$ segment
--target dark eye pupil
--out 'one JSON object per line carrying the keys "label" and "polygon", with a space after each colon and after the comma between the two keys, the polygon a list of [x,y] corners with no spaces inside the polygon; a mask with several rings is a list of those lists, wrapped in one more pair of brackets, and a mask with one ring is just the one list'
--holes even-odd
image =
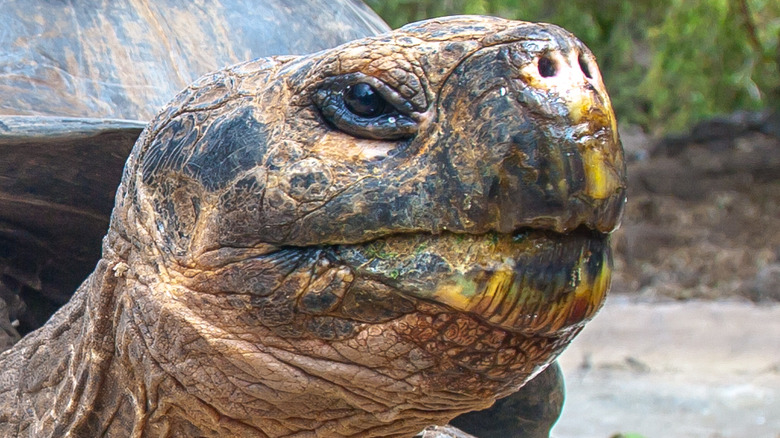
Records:
{"label": "dark eye pupil", "polygon": [[379,93],[370,85],[365,83],[359,83],[357,84],[348,86],[344,91],[344,102],[348,110],[357,115],[363,117],[372,117],[377,116],[383,113],[385,109],[386,103]]}

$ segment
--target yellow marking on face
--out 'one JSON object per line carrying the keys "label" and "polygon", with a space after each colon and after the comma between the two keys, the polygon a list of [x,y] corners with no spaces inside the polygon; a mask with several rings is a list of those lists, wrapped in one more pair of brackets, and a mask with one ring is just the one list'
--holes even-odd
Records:
{"label": "yellow marking on face", "polygon": [[433,295],[434,299],[459,310],[467,311],[472,300],[477,295],[475,283],[461,276],[457,276],[452,283],[446,283],[438,286]]}
{"label": "yellow marking on face", "polygon": [[488,279],[473,279],[460,275],[453,278],[451,282],[440,285],[436,290],[433,296],[436,300],[463,311],[475,311],[480,313],[493,312],[506,296],[514,282],[515,276],[511,270],[506,269],[489,273]]}
{"label": "yellow marking on face", "polygon": [[580,280],[574,291],[573,296],[575,305],[579,305],[586,304],[586,308],[574,309],[570,309],[568,319],[586,320],[590,319],[601,306],[603,302],[610,284],[612,271],[607,260],[602,260],[601,268],[594,279],[584,269],[588,259],[583,255],[579,264]]}
{"label": "yellow marking on face", "polygon": [[578,124],[582,121],[583,117],[589,114],[591,107],[593,103],[593,100],[589,98],[583,98],[581,99],[574,99],[567,102],[567,106],[569,110],[570,117],[574,124]]}
{"label": "yellow marking on face", "polygon": [[586,183],[586,194],[593,199],[606,199],[617,191],[621,185],[620,179],[612,168],[604,154],[604,151],[600,148],[587,147],[583,154],[583,158]]}
{"label": "yellow marking on face", "polygon": [[483,297],[480,303],[485,302],[488,307],[484,312],[489,315],[495,314],[498,307],[507,297],[511,287],[515,280],[515,276],[514,272],[506,270],[501,270],[494,273],[493,274],[488,281]]}
{"label": "yellow marking on face", "polygon": [[588,296],[592,307],[598,308],[604,300],[606,293],[609,288],[611,281],[612,270],[609,265],[608,260],[602,260],[602,268],[596,277],[592,282],[592,290]]}

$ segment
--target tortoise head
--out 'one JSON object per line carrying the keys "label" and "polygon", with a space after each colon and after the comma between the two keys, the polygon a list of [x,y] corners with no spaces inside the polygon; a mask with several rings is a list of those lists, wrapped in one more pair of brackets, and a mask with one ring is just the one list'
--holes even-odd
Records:
{"label": "tortoise head", "polygon": [[[571,34],[555,26],[480,17],[457,17],[427,21],[304,57],[281,57],[240,64],[204,78],[179,95],[141,135],[127,166],[111,228],[131,242],[122,253],[128,261],[128,317],[141,327],[152,358],[221,413],[252,424],[270,416],[299,415],[301,402],[321,420],[340,424],[342,434],[357,425],[321,413],[352,409],[364,411],[383,424],[402,420],[409,431],[488,404],[516,389],[553,359],[600,307],[609,284],[611,260],[607,235],[618,226],[625,197],[624,163],[613,112],[592,53]],[[215,383],[220,378],[241,389],[242,405]],[[271,427],[294,427],[284,421]]]}

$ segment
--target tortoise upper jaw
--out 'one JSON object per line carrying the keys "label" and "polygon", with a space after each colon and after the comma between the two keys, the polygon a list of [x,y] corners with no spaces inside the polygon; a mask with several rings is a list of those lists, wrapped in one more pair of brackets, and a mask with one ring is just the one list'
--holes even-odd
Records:
{"label": "tortoise upper jaw", "polygon": [[563,234],[570,233],[579,228],[584,228],[607,235],[619,227],[626,199],[626,179],[622,153],[622,146],[616,133],[609,128],[598,128],[576,136],[571,133],[575,128],[560,128],[553,126],[547,129],[548,138],[539,141],[536,131],[525,136],[515,135],[506,155],[498,159],[498,163],[485,185],[490,187],[485,209],[488,213],[474,220],[485,231],[494,230],[501,233],[509,234],[528,228],[552,231]]}
{"label": "tortoise upper jaw", "polygon": [[576,51],[566,54],[551,52],[542,56],[556,59],[556,75],[549,77],[525,78],[529,82],[516,92],[516,101],[522,106],[518,110],[521,119],[532,120],[538,128],[529,132],[522,129],[512,136],[509,152],[502,158],[498,174],[505,188],[499,195],[500,232],[509,232],[524,227],[551,229],[560,233],[566,233],[583,226],[602,233],[609,233],[615,230],[620,222],[626,194],[626,176],[622,145],[618,133],[615,117],[595,63],[586,68],[583,60],[578,61]]}
{"label": "tortoise upper jaw", "polygon": [[603,83],[590,53],[579,41],[563,30],[545,27],[532,39],[513,41],[483,48],[470,55],[451,74],[441,88],[440,107],[433,130],[437,133],[443,162],[441,173],[448,172],[449,180],[442,184],[451,186],[452,198],[458,199],[457,194],[468,194],[472,198],[466,207],[455,205],[457,218],[446,225],[448,230],[471,233],[495,231],[508,234],[523,228],[540,228],[566,234],[582,226],[604,233],[614,231],[620,222],[625,195],[626,179],[622,148],[613,111]]}

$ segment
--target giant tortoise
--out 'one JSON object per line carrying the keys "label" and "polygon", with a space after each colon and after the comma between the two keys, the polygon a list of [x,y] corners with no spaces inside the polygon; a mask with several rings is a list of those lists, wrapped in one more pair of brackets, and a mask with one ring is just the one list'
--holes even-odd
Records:
{"label": "giant tortoise", "polygon": [[[609,284],[611,262],[608,237],[618,224],[625,195],[625,172],[614,116],[591,52],[572,36],[558,27],[483,17],[454,17],[423,22],[307,56],[278,56],[238,64],[199,79],[176,97],[144,129],[126,163],[100,261],[69,302],[44,325],[0,356],[0,434],[16,436],[409,436],[430,424],[442,424],[461,413],[482,408],[513,392],[544,369],[599,309]],[[55,203],[65,190],[29,194],[38,161],[27,165],[6,187],[28,186],[27,197],[0,192],[3,203],[26,206],[3,214],[4,251],[6,288],[44,290],[46,267],[61,267],[82,254],[68,254],[68,244],[78,248],[78,232],[66,227],[103,217],[90,209],[90,199],[105,195],[98,172],[113,166],[102,158],[107,146],[134,140],[141,125],[115,121],[51,120],[4,117],[2,145],[55,144],[72,155],[59,163],[65,184],[75,181],[88,196]],[[59,212],[57,216],[31,213],[30,205]],[[57,238],[61,230],[71,231],[70,240]],[[19,296],[6,291],[5,297],[18,304]]]}

